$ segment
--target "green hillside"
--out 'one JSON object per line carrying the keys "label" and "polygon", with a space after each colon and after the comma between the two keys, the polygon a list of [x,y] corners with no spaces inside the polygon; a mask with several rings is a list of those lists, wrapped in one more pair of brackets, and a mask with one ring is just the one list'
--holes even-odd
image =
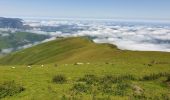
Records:
{"label": "green hillside", "polygon": [[72,38],[62,38],[42,44],[23,50],[10,54],[0,59],[0,99],[5,100],[170,100],[170,59],[170,53],[162,52],[149,52],[127,51],[120,50],[115,46],[107,44],[98,44],[94,43],[86,37],[76,37]]}
{"label": "green hillside", "polygon": [[29,44],[32,44],[36,42],[42,41],[48,38],[49,38],[49,36],[38,34],[26,32],[17,32],[13,33],[6,31],[8,32],[0,32],[1,33],[0,36],[0,49],[3,50],[1,49],[6,49],[11,48],[15,50],[16,49],[19,47]]}
{"label": "green hillside", "polygon": [[96,44],[87,38],[67,38],[65,39],[57,39],[57,40],[35,46],[31,48],[30,48],[7,55],[7,56],[0,60],[0,64],[8,65],[12,64],[13,65],[18,64],[22,65],[27,64],[39,64],[62,63],[68,63],[85,62],[83,63],[90,62],[116,62],[143,63],[148,63],[152,61],[162,62],[166,62],[170,63],[170,53],[156,52],[147,52],[123,51],[116,48],[117,47],[112,45],[106,44]]}

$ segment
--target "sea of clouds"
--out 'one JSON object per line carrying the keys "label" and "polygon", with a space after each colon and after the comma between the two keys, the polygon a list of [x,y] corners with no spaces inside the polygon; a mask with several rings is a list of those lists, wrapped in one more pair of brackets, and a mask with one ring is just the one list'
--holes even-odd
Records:
{"label": "sea of clouds", "polygon": [[27,31],[39,34],[44,34],[49,35],[52,37],[49,39],[42,42],[46,42],[55,39],[55,37],[73,37],[84,36],[88,36],[92,38],[94,42],[99,43],[108,43],[116,45],[119,49],[125,50],[142,51],[157,51],[170,52],[170,24],[166,23],[146,22],[135,22],[123,21],[101,20],[64,20],[55,19],[51,20],[25,20],[24,23],[33,27],[35,27],[31,30],[27,30]]}

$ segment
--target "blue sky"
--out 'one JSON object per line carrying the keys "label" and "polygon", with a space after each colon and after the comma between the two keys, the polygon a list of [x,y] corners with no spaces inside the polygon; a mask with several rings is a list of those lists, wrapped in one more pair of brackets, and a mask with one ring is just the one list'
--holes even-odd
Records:
{"label": "blue sky", "polygon": [[0,16],[15,17],[66,17],[64,18],[70,17],[75,18],[73,17],[84,18],[113,18],[134,19],[155,19],[170,20],[170,0],[0,0]]}

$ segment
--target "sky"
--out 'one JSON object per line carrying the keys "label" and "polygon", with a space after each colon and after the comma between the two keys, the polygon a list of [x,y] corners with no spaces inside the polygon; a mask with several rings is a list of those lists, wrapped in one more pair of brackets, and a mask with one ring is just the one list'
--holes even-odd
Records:
{"label": "sky", "polygon": [[170,0],[0,0],[0,16],[5,17],[42,17],[63,18],[113,18],[132,19],[147,19],[170,20]]}

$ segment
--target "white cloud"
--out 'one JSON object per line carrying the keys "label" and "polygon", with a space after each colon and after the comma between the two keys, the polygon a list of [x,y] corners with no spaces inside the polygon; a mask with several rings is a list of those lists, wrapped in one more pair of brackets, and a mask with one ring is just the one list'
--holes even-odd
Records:
{"label": "white cloud", "polygon": [[[127,24],[123,23],[109,22],[110,23],[103,21],[104,22],[98,21],[91,21],[60,21],[55,20],[51,21],[41,21],[39,22],[39,26],[43,25],[50,26],[70,25],[76,25],[75,27],[83,28],[86,30],[81,30],[75,31],[73,34],[72,32],[68,33],[63,33],[62,31],[50,32],[43,32],[40,30],[36,30],[35,28],[34,33],[48,34],[52,37],[56,37],[59,36],[63,37],[78,36],[89,36],[93,37],[93,41],[97,43],[108,43],[112,44],[117,45],[118,48],[124,50],[129,50],[148,51],[163,51],[170,52],[170,26],[166,25],[162,25],[142,24],[141,23],[137,24],[131,23]],[[52,38],[46,41],[52,40],[55,38]]]}
{"label": "white cloud", "polygon": [[43,43],[51,41],[56,39],[56,37],[51,37],[51,38],[43,40],[41,43]]}
{"label": "white cloud", "polygon": [[13,50],[13,48],[9,48],[7,49],[3,49],[2,48],[1,53],[6,54],[11,53]]}

